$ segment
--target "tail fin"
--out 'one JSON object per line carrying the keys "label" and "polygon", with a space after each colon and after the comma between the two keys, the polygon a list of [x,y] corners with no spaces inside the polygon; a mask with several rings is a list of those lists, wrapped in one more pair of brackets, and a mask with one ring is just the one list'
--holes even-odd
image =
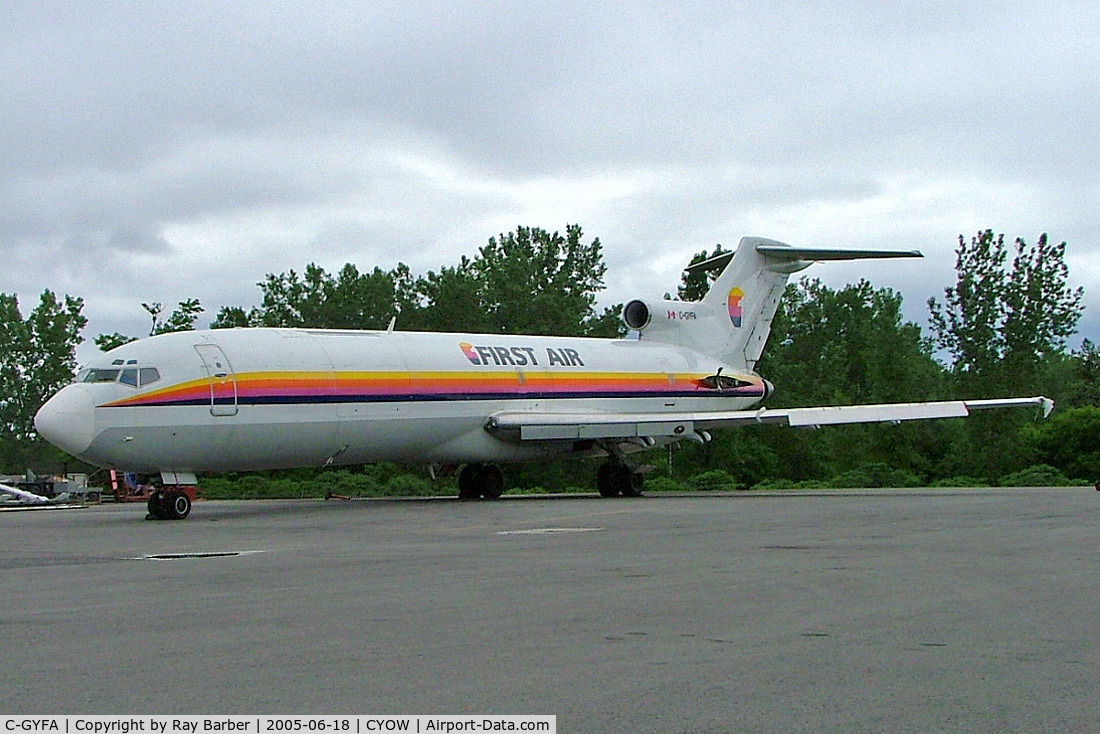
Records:
{"label": "tail fin", "polygon": [[712,321],[705,343],[695,348],[722,358],[728,364],[750,370],[754,368],[762,353],[771,329],[772,322],[790,274],[803,269],[810,264],[795,257],[789,259],[771,258],[757,248],[764,247],[783,249],[790,247],[776,241],[755,237],[743,237],[734,253],[720,256],[694,266],[693,270],[723,268],[700,303]]}
{"label": "tail fin", "polygon": [[633,300],[624,307],[624,319],[629,327],[641,331],[644,338],[673,343],[715,357],[736,368],[752,370],[762,353],[770,333],[772,322],[790,274],[800,271],[817,261],[911,257],[922,257],[919,251],[848,250],[795,248],[783,243],[759,237],[743,237],[736,250],[689,267],[690,272],[722,269],[705,297],[697,304],[669,301],[652,304]]}

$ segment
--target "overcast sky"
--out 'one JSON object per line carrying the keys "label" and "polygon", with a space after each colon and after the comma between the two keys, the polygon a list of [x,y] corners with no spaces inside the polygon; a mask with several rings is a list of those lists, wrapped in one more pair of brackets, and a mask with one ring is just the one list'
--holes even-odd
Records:
{"label": "overcast sky", "polygon": [[602,241],[608,270],[602,304],[672,291],[692,254],[752,233],[800,246],[916,248],[926,253],[922,261],[815,265],[809,272],[837,288],[862,276],[904,292],[908,319],[925,321],[925,301],[952,283],[956,238],[986,228],[1034,241],[1042,232],[1067,243],[1071,280],[1087,290],[1081,336],[1100,338],[1100,4],[1089,2],[734,2],[720,3],[378,2],[0,2],[0,291],[18,293],[26,314],[44,288],[84,297],[88,339],[102,332],[148,333],[142,302],[199,298],[206,308],[201,327],[224,305],[257,305],[261,277],[315,262],[333,271],[349,260],[364,270],[407,262],[416,273],[456,263],[494,235],[523,225],[555,230],[576,222]]}

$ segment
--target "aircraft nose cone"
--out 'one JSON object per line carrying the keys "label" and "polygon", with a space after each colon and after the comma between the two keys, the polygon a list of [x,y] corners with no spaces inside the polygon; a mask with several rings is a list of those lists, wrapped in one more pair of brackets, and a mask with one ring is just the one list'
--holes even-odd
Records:
{"label": "aircraft nose cone", "polygon": [[34,423],[39,434],[53,444],[73,455],[79,455],[87,450],[95,436],[94,413],[94,404],[85,387],[81,385],[69,385],[50,398],[39,410],[35,416]]}

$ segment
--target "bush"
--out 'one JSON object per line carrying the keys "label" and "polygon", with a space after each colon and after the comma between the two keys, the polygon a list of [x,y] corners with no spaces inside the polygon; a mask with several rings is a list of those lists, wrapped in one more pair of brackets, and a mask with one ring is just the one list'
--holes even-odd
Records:
{"label": "bush", "polygon": [[1022,431],[1022,439],[1033,448],[1035,457],[1044,462],[1057,468],[1067,477],[1094,481],[1100,478],[1100,407],[1087,406],[1055,412],[1047,421],[1025,425]]}
{"label": "bush", "polygon": [[231,474],[215,477],[202,477],[199,482],[202,495],[209,499],[242,499],[319,498],[331,494],[354,497],[399,496],[426,496],[450,493],[452,485],[446,482],[433,483],[428,478],[407,472],[396,464],[365,466],[359,472],[345,469],[324,471],[311,476],[300,471],[264,473]]}
{"label": "bush", "polygon": [[834,488],[891,488],[923,486],[923,482],[917,475],[902,469],[898,469],[882,463],[872,463],[863,465],[835,476],[827,482],[827,486]]}
{"label": "bush", "polygon": [[823,482],[816,480],[804,480],[798,481],[785,478],[776,478],[762,481],[751,488],[754,490],[806,490],[819,489],[825,486]]}
{"label": "bush", "polygon": [[934,488],[973,487],[989,487],[989,482],[983,479],[962,475],[935,480],[928,485]]}
{"label": "bush", "polygon": [[685,484],[690,491],[714,491],[735,490],[740,488],[734,478],[727,472],[723,470],[710,470],[694,476],[686,480]]}
{"label": "bush", "polygon": [[381,494],[385,496],[396,497],[412,497],[433,496],[441,493],[441,488],[432,482],[430,478],[408,474],[399,474],[390,478],[382,489]]}
{"label": "bush", "polygon": [[1010,487],[1051,487],[1074,486],[1088,486],[1089,482],[1082,480],[1070,480],[1058,469],[1046,464],[1035,464],[1020,471],[1000,477],[999,486]]}
{"label": "bush", "polygon": [[319,475],[316,481],[323,483],[328,493],[351,497],[374,496],[380,494],[382,487],[381,483],[372,474],[359,474],[341,470],[332,472],[325,472]]}
{"label": "bush", "polygon": [[684,485],[675,479],[665,476],[656,476],[651,479],[647,478],[645,482],[645,490],[655,492],[681,492],[685,490]]}

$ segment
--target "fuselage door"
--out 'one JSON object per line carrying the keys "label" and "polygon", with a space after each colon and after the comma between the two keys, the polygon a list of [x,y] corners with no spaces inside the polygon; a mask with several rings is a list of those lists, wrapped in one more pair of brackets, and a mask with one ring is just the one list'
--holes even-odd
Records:
{"label": "fuselage door", "polygon": [[229,360],[222,349],[214,344],[196,344],[194,348],[202,360],[209,381],[211,398],[210,411],[213,416],[232,416],[237,414],[238,409],[237,383]]}

